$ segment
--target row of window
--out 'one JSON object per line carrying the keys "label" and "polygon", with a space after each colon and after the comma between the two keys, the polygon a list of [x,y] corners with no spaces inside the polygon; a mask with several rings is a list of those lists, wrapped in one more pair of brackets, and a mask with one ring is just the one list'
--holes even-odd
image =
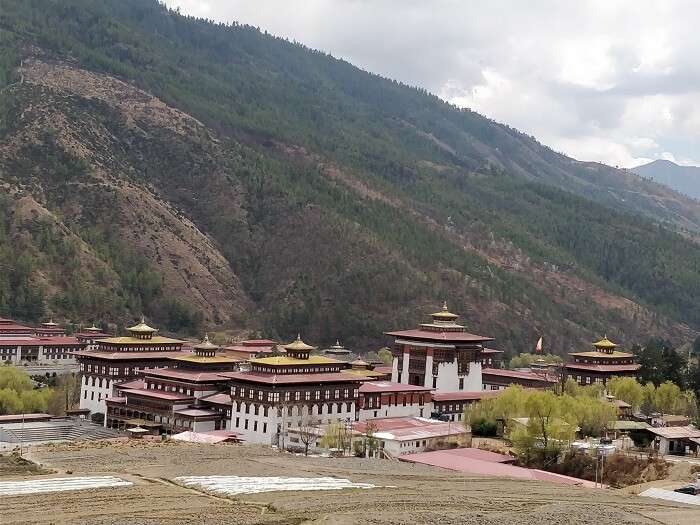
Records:
{"label": "row of window", "polygon": [[[266,405],[262,405],[246,403],[234,401],[232,406],[234,412],[241,412],[247,414],[253,413],[255,415],[260,415],[262,408],[262,416],[267,417],[269,413],[270,407]],[[320,415],[324,415],[324,407],[326,407],[326,414],[333,414],[335,409],[338,414],[342,413],[343,403],[332,403],[324,404],[322,403],[317,405],[313,405],[309,408],[310,413],[314,413],[313,406],[317,406],[316,414]],[[302,407],[286,406],[286,412],[282,406],[276,407],[277,417],[282,417],[284,411],[288,417],[293,417],[295,407],[300,414]],[[352,412],[353,408],[353,402],[345,403],[347,412]]]}
{"label": "row of window", "polygon": [[[280,392],[266,392],[262,390],[256,390],[252,388],[240,387],[233,386],[231,389],[231,395],[235,397],[238,395],[241,399],[247,398],[252,400],[265,401],[275,403],[280,401]],[[302,401],[302,396],[304,401],[309,401],[313,400],[318,401],[322,399],[322,390],[317,390],[313,391],[307,390],[305,391],[285,391],[283,398],[285,402],[296,401]],[[349,399],[351,390],[348,388],[343,389],[333,389],[334,399],[340,399],[342,394],[342,398]],[[323,399],[327,400],[331,398],[331,390],[327,389],[323,391]],[[356,388],[352,390],[352,397],[357,398],[360,391]]]}
{"label": "row of window", "polygon": [[165,392],[170,392],[184,394],[190,396],[194,396],[194,389],[186,388],[182,386],[178,386],[159,383],[151,382],[146,382],[146,389],[157,390],[161,390]]}
{"label": "row of window", "polygon": [[110,386],[109,379],[93,376],[89,377],[84,375],[84,384],[87,386],[99,386],[101,389],[103,386],[103,380],[105,388]]}

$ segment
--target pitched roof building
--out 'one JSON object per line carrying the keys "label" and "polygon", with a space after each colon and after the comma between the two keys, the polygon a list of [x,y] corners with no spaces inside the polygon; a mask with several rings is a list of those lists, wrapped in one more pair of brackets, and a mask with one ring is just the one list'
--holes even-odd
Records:
{"label": "pitched roof building", "polygon": [[611,341],[606,336],[593,344],[594,351],[575,352],[569,354],[573,360],[565,364],[565,376],[572,378],[581,385],[587,385],[598,382],[606,383],[610,378],[619,376],[626,377],[636,377],[641,365],[634,363],[634,354],[617,350],[618,345]]}

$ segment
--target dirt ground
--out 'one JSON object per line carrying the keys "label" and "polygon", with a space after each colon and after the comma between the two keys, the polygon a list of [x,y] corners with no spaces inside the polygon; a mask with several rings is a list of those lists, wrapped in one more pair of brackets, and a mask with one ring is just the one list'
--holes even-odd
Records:
{"label": "dirt ground", "polygon": [[[389,461],[348,458],[303,458],[280,453],[265,447],[174,443],[155,443],[133,441],[116,443],[96,442],[78,445],[57,445],[34,448],[26,456],[56,473],[49,476],[111,474],[134,482],[132,487],[0,498],[0,524],[42,524],[57,523],[86,524],[314,524],[346,525],[363,524],[393,525],[414,523],[435,524],[541,525],[551,523],[582,524],[700,524],[700,509],[643,498],[617,491],[601,491],[530,481],[471,476],[426,466]],[[174,484],[170,480],[178,475],[217,475],[260,476],[335,476],[382,486],[382,488],[319,492],[277,492],[227,498],[210,495]],[[23,475],[12,475],[1,479],[21,479]]]}

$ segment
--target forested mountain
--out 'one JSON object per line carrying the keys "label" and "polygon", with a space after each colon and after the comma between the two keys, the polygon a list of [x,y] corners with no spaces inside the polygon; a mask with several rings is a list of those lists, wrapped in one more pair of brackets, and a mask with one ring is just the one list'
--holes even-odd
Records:
{"label": "forested mountain", "polygon": [[504,125],[447,104],[427,93],[362,71],[345,62],[242,25],[225,26],[181,16],[150,0],[0,0],[0,185],[0,315],[36,320],[50,312],[61,318],[124,322],[143,311],[171,330],[185,332],[210,327],[253,330],[272,337],[287,338],[299,332],[320,343],[340,340],[363,349],[380,343],[383,330],[413,325],[446,298],[473,332],[491,334],[508,353],[529,350],[541,334],[553,352],[563,353],[605,332],[627,344],[655,335],[678,341],[694,337],[700,325],[700,248],[694,239],[700,227],[700,205],[654,182],[599,164],[577,162]]}
{"label": "forested mountain", "polygon": [[656,182],[663,184],[673,189],[696,199],[700,199],[700,167],[694,166],[682,166],[667,160],[656,160],[647,164],[634,168],[633,171],[642,176],[651,179]]}

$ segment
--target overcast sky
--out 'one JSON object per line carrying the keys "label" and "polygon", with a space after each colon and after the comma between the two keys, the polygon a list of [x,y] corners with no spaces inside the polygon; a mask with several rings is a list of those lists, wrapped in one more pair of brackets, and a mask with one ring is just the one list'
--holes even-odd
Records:
{"label": "overcast sky", "polygon": [[683,164],[700,165],[700,35],[700,2],[663,0],[536,1],[400,0],[166,0],[167,5],[181,7],[181,12],[216,20],[246,23],[341,57],[364,69],[422,87],[455,104],[465,106],[537,137],[542,142],[575,158],[631,167],[662,157]]}

